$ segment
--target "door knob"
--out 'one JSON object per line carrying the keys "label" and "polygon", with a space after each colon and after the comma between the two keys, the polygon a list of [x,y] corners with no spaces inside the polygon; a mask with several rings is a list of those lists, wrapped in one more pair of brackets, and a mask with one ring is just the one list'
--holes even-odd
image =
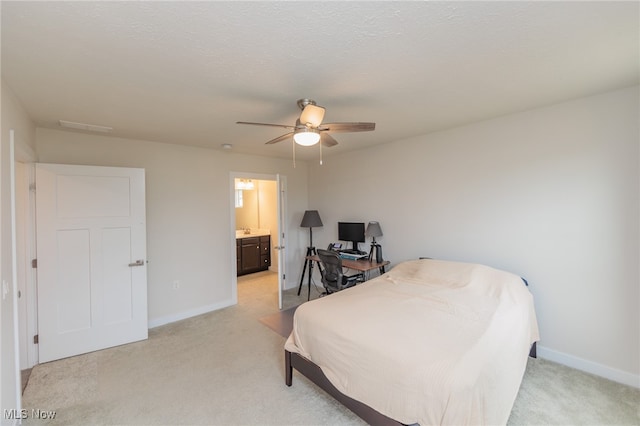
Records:
{"label": "door knob", "polygon": [[133,263],[129,263],[129,267],[143,266],[144,265],[144,261],[142,260],[137,260],[137,261]]}

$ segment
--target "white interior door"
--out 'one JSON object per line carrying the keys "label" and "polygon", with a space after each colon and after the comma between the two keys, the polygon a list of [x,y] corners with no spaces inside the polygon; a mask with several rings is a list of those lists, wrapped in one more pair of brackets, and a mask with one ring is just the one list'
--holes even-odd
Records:
{"label": "white interior door", "polygon": [[286,259],[286,231],[286,211],[285,207],[286,197],[286,183],[285,178],[277,174],[277,198],[278,238],[276,249],[278,250],[278,299],[279,309],[283,309],[283,291],[285,287],[285,279],[286,275],[285,271]]}
{"label": "white interior door", "polygon": [[46,164],[36,164],[36,199],[39,361],[45,362],[148,338],[147,313],[145,193],[144,169]]}

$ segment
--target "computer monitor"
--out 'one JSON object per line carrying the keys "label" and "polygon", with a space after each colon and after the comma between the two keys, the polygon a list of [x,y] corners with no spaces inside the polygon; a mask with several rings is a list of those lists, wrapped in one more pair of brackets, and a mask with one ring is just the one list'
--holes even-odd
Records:
{"label": "computer monitor", "polygon": [[347,222],[338,222],[338,239],[342,241],[352,241],[352,249],[354,252],[358,252],[358,242],[365,242],[365,223]]}

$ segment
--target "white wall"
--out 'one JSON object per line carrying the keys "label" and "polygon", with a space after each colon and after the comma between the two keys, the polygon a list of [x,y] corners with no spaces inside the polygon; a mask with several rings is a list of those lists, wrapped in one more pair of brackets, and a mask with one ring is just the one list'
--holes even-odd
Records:
{"label": "white wall", "polygon": [[[149,322],[152,326],[232,304],[232,281],[235,258],[235,232],[231,229],[230,172],[243,172],[286,175],[288,184],[288,226],[291,232],[287,247],[287,271],[295,277],[302,267],[304,251],[304,234],[298,226],[307,204],[307,165],[300,161],[294,169],[290,160],[277,159],[237,154],[232,152],[101,136],[37,128],[37,150],[40,162],[110,166],[139,167],[146,169],[148,281]],[[175,291],[171,285],[175,279],[181,281],[181,288]],[[295,286],[294,280],[287,283],[289,288]]]}
{"label": "white wall", "polygon": [[0,170],[0,197],[1,201],[0,218],[0,254],[1,258],[0,267],[0,281],[7,282],[9,291],[5,298],[0,299],[0,424],[12,424],[12,419],[5,419],[3,414],[5,409],[18,409],[20,404],[20,389],[19,372],[16,367],[17,353],[15,326],[17,296],[14,287],[14,259],[12,251],[11,210],[11,167],[13,160],[10,154],[10,130],[13,129],[15,134],[15,158],[23,160],[33,152],[35,127],[19,102],[7,85],[2,80],[1,90]]}
{"label": "white wall", "polygon": [[337,220],[380,221],[384,235],[376,240],[382,244],[385,258],[395,263],[420,256],[483,263],[527,277],[535,300],[541,334],[540,355],[639,387],[640,358],[639,277],[639,175],[638,86],[374,147],[338,157],[326,157],[323,166],[310,165],[310,208],[318,208],[325,226],[316,230],[318,248],[337,238]]}

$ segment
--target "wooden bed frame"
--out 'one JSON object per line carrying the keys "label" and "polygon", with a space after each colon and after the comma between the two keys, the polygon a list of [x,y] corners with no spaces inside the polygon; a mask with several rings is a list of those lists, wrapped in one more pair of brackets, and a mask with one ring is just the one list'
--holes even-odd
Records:
{"label": "wooden bed frame", "polygon": [[[288,387],[292,386],[293,370],[294,368],[303,375],[361,418],[371,425],[379,425],[383,426],[390,425],[398,426],[403,424],[384,415],[363,403],[347,396],[334,387],[322,371],[320,367],[302,356],[296,353],[285,350],[285,382]],[[533,358],[537,358],[536,343],[535,341],[530,348],[529,356]]]}
{"label": "wooden bed frame", "polygon": [[402,424],[382,414],[365,404],[347,396],[334,387],[317,365],[298,354],[285,350],[285,369],[286,375],[285,382],[287,386],[292,386],[293,367],[299,372],[353,412],[371,425],[377,425],[384,426],[391,425],[398,426]]}

